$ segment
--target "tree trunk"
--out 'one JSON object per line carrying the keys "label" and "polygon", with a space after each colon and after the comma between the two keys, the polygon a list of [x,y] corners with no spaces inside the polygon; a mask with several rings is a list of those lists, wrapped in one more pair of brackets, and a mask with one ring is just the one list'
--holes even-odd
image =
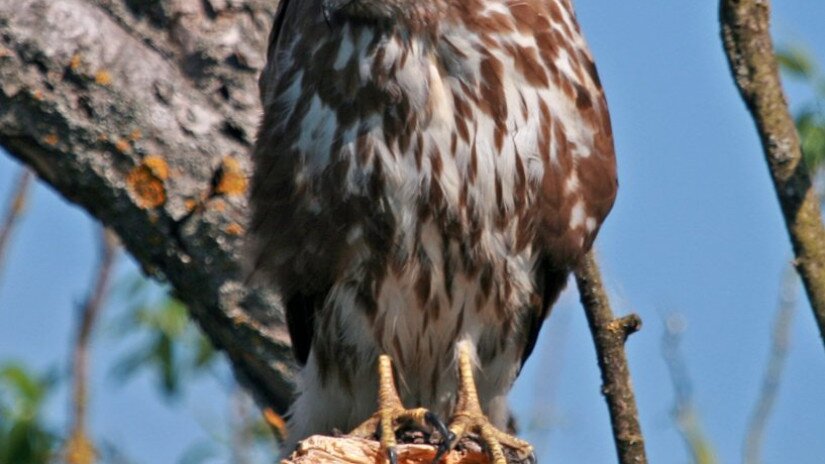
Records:
{"label": "tree trunk", "polygon": [[149,274],[168,280],[210,339],[227,353],[240,380],[264,404],[283,414],[290,400],[295,371],[281,305],[273,292],[246,286],[240,267],[240,241],[248,216],[245,197],[248,156],[259,114],[256,77],[263,64],[267,36],[277,2],[265,0],[0,0],[0,143],[16,157],[36,170],[40,178],[118,233],[123,243]]}

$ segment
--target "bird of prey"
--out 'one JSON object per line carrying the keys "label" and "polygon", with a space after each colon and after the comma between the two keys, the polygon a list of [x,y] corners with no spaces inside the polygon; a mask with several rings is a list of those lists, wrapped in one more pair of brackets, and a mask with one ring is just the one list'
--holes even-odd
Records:
{"label": "bird of prey", "polygon": [[604,93],[569,0],[282,0],[276,13],[260,87],[264,113],[254,149],[249,256],[253,275],[282,294],[295,356],[301,367],[298,389],[288,422],[287,452],[308,435],[351,430],[363,436],[380,432],[381,444],[392,462],[398,424],[406,420],[441,429],[447,449],[468,433],[481,437],[496,464],[506,463],[502,447],[514,448],[520,457],[531,455],[530,445],[504,432],[508,416],[506,396],[526,359],[531,355],[541,326],[574,267],[590,247],[614,201],[617,185],[612,133]]}

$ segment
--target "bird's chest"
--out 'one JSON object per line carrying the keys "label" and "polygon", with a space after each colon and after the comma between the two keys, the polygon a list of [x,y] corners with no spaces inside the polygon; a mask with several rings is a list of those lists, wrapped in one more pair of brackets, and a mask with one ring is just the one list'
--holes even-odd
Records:
{"label": "bird's chest", "polygon": [[[557,121],[572,113],[573,105],[562,89],[538,77],[536,40],[528,35],[513,44],[524,51],[486,45],[480,35],[459,33],[442,35],[436,41],[392,35],[346,25],[334,37],[321,41],[306,55],[312,59],[282,80],[276,104],[285,113],[278,143],[284,154],[286,167],[280,170],[296,199],[285,220],[292,224],[322,224],[316,228],[298,231],[299,252],[283,261],[308,278],[318,274],[301,271],[317,256],[335,256],[332,265],[318,272],[329,273],[333,283],[319,321],[320,337],[339,341],[329,354],[329,363],[368,358],[381,351],[391,353],[404,371],[426,365],[434,378],[448,372],[456,340],[469,336],[476,344],[482,361],[492,362],[503,353],[517,360],[520,348],[511,345],[525,312],[535,311],[540,299],[533,276],[538,258],[536,236],[542,220],[537,211],[548,212],[561,231],[584,229],[588,215],[575,209],[579,183],[574,157],[588,157],[591,146],[586,132],[574,117],[562,135]],[[294,51],[291,59],[304,59]]]}
{"label": "bird's chest", "polygon": [[[340,309],[329,312],[330,327],[358,325],[361,329],[339,332],[375,341],[381,349],[395,354],[399,364],[437,366],[452,359],[451,347],[460,336],[504,341],[535,294],[532,276],[538,258],[534,252],[535,217],[533,208],[544,177],[546,156],[540,153],[541,102],[550,97],[528,87],[518,89],[519,76],[506,70],[503,51],[479,51],[472,38],[460,34],[441,37],[437,43],[391,35],[378,38],[373,31],[344,26],[336,49],[328,56],[329,73],[302,77],[302,87],[311,79],[317,92],[303,104],[296,100],[294,112],[301,112],[296,139],[290,147],[300,154],[293,182],[304,187],[301,207],[310,214],[327,215],[335,211],[357,212],[340,215],[340,240],[333,245],[343,250],[336,271],[338,280],[331,295],[332,306]],[[502,348],[490,345],[486,350],[491,356]],[[362,315],[342,314],[347,307]]]}
{"label": "bird's chest", "polygon": [[[480,338],[485,327],[494,326],[505,332],[520,309],[526,307],[534,286],[531,276],[536,264],[533,242],[535,227],[534,206],[546,168],[539,149],[540,99],[548,98],[527,88],[517,91],[517,76],[484,61],[497,60],[490,52],[479,53],[472,42],[461,35],[441,37],[437,44],[391,36],[378,39],[368,31],[346,28],[332,67],[344,75],[334,84],[350,90],[351,100],[341,97],[346,113],[338,106],[317,105],[318,115],[305,118],[308,125],[301,133],[312,134],[317,120],[353,120],[351,127],[321,145],[332,147],[329,159],[307,159],[308,169],[319,184],[336,182],[338,195],[326,201],[367,205],[342,236],[348,249],[340,275],[361,280],[374,329],[384,348],[398,350],[403,363],[403,346],[420,358],[442,353],[463,332]],[[319,138],[310,136],[301,152],[320,150],[311,146]],[[331,166],[339,166],[337,179],[327,177]]]}
{"label": "bird's chest", "polygon": [[[422,224],[408,241],[403,233],[397,235],[397,252],[377,260],[371,245],[362,243],[360,259],[351,261],[345,278],[335,285],[320,323],[321,337],[337,338],[336,353],[330,355],[332,361],[353,366],[345,372],[361,372],[366,377],[374,376],[371,367],[377,354],[390,354],[402,379],[401,391],[412,404],[438,405],[448,411],[456,388],[455,348],[458,341],[467,340],[476,348],[479,364],[491,375],[479,383],[482,396],[489,397],[506,388],[514,378],[523,347],[518,341],[523,334],[523,324],[526,311],[535,311],[536,292],[533,278],[535,258],[529,250],[518,253],[495,251],[473,255],[459,240],[446,237],[438,221],[431,220]],[[490,237],[491,242],[482,246],[503,247],[501,237]]]}
{"label": "bird's chest", "polygon": [[394,219],[396,226],[408,229],[433,215],[468,234],[494,226],[502,230],[528,220],[529,211],[544,178],[549,144],[541,141],[542,109],[550,106],[551,94],[528,87],[519,88],[520,77],[507,62],[504,50],[480,50],[479,37],[462,33],[446,34],[436,40],[379,33],[374,30],[346,25],[336,35],[318,43],[314,59],[323,62],[291,77],[292,84],[284,85],[279,104],[286,109],[284,150],[296,153],[295,166],[287,171],[309,207],[321,212],[329,209],[329,203],[346,203],[365,198]]}

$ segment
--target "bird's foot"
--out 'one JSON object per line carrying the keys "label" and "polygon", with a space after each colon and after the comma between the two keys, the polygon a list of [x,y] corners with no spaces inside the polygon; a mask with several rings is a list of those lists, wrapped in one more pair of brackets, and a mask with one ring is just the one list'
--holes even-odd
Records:
{"label": "bird's foot", "polygon": [[378,432],[380,439],[381,448],[385,451],[390,464],[397,464],[396,441],[395,431],[402,425],[411,422],[424,427],[431,427],[439,432],[443,438],[437,454],[439,456],[444,454],[452,442],[450,433],[445,424],[432,412],[424,408],[405,409],[398,394],[393,377],[392,364],[390,357],[382,354],[379,358],[379,409],[375,414],[353,430],[349,435],[364,438],[372,438]]}
{"label": "bird's foot", "polygon": [[[527,442],[502,431],[493,426],[483,413],[465,411],[456,413],[453,417],[449,427],[452,437],[451,446],[446,449],[445,453],[463,438],[471,434],[476,434],[481,443],[487,448],[493,464],[508,464],[508,460],[503,449],[507,448],[513,451],[517,462],[535,462],[535,458],[532,445]],[[439,461],[443,453],[439,453],[434,463]]]}
{"label": "bird's foot", "polygon": [[436,463],[442,455],[457,444],[461,439],[469,434],[476,434],[487,448],[491,456],[493,464],[507,464],[509,460],[505,457],[504,446],[515,452],[518,462],[535,462],[535,458],[532,445],[525,441],[497,429],[484,414],[481,408],[473,376],[473,368],[469,346],[462,343],[459,347],[459,389],[457,405],[450,423],[449,429],[452,436],[450,446],[436,456]]}

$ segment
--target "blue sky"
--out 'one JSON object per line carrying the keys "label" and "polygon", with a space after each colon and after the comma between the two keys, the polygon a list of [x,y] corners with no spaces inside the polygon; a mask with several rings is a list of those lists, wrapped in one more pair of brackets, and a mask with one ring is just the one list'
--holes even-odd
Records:
{"label": "blue sky", "polygon": [[[753,125],[731,81],[719,40],[716,2],[616,2],[581,0],[577,3],[580,20],[593,49],[611,108],[619,161],[620,187],[618,201],[596,244],[617,313],[638,312],[645,322],[644,329],[629,340],[628,352],[651,463],[685,463],[690,461],[670,416],[674,394],[660,350],[664,316],[676,310],[688,321],[682,344],[693,384],[694,400],[705,432],[723,463],[740,462],[742,442],[766,361],[782,274],[792,253]],[[19,233],[0,286],[0,360],[20,359],[40,368],[66,364],[76,306],[82,299],[95,260],[94,227],[84,212],[67,205],[47,188],[39,185]],[[600,382],[591,340],[575,292],[568,290],[555,309],[540,344],[513,393],[513,407],[545,462],[615,463],[606,408],[599,393]],[[118,388],[107,374],[115,356],[105,323],[94,356],[93,432],[119,445],[139,463],[172,463],[191,442],[210,438],[202,424],[217,428],[226,407],[221,386],[211,381],[198,382],[184,401],[171,408],[159,401],[147,376]],[[766,463],[820,463],[825,455],[825,356],[808,304],[801,304],[794,320],[788,363],[763,448]],[[774,36],[778,43],[805,45],[825,67],[825,3],[802,0],[774,3]],[[7,156],[0,156],[0,196],[8,191],[17,167]],[[66,401],[61,392],[50,405],[49,415],[60,425],[65,419]],[[809,96],[802,85],[788,84],[790,99],[797,106]],[[136,271],[131,263],[122,259],[118,274],[125,276]]]}

